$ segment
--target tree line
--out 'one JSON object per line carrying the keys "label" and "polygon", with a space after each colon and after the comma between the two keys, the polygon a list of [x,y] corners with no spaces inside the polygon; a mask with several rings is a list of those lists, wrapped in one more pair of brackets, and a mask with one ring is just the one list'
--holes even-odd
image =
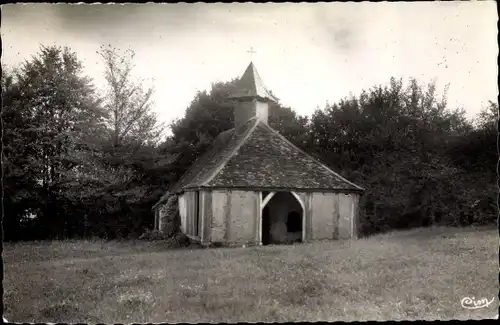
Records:
{"label": "tree line", "polygon": [[[233,104],[227,99],[236,81],[214,83],[209,91],[199,91],[188,106],[183,117],[169,124],[171,135],[165,136],[167,127],[154,115],[152,97],[155,89],[145,87],[143,80],[136,80],[133,75],[134,52],[102,46],[98,52],[105,65],[106,89],[97,89],[84,71],[78,56],[68,48],[42,46],[37,54],[17,67],[2,67],[2,119],[3,223],[5,240],[61,239],[66,238],[135,238],[154,225],[152,207],[160,197],[210,145],[218,134],[233,127]],[[439,224],[453,226],[494,223],[496,219],[496,184],[498,104],[491,101],[474,120],[467,120],[464,110],[448,108],[445,93],[439,96],[434,83],[422,84],[411,78],[408,83],[392,78],[387,86],[378,85],[315,111],[311,116],[300,116],[291,108],[277,103],[270,106],[269,124],[299,147],[367,190],[361,201],[361,232],[367,235],[387,230]]]}

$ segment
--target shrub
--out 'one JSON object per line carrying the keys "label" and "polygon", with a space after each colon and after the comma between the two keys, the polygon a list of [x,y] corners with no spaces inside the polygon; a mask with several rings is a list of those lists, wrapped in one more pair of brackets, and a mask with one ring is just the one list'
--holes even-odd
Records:
{"label": "shrub", "polygon": [[139,238],[139,240],[155,241],[160,240],[166,240],[170,237],[157,230],[153,230],[147,229]]}
{"label": "shrub", "polygon": [[147,229],[139,238],[139,240],[154,241],[159,241],[163,242],[162,245],[164,245],[168,248],[196,247],[199,246],[188,238],[186,235],[179,231],[176,232],[170,235],[168,235],[157,230],[153,230]]}
{"label": "shrub", "polygon": [[186,235],[179,231],[175,233],[166,240],[166,244],[168,247],[175,248],[188,247],[193,246],[193,243]]}

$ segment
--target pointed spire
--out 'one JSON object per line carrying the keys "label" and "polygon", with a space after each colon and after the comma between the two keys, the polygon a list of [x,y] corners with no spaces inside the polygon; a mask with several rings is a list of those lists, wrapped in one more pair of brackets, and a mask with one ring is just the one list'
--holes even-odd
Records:
{"label": "pointed spire", "polygon": [[252,61],[249,65],[240,79],[237,83],[236,89],[230,98],[253,99],[259,99],[266,102],[270,101],[277,102],[279,99],[272,95],[271,93],[265,86],[257,71]]}

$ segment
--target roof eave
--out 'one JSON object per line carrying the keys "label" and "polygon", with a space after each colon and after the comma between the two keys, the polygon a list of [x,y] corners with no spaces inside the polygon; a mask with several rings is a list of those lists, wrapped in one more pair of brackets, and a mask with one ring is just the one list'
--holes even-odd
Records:
{"label": "roof eave", "polygon": [[248,100],[252,100],[257,99],[264,102],[273,102],[277,103],[279,100],[280,99],[276,97],[271,95],[267,96],[253,95],[233,95],[235,96],[230,96],[227,98],[234,100],[242,100],[240,101]]}
{"label": "roof eave", "polygon": [[355,192],[362,193],[366,191],[361,188],[320,188],[282,187],[272,187],[250,186],[224,186],[216,185],[214,186],[204,185],[202,186],[190,186],[186,187],[179,191],[180,192],[192,191],[201,190],[242,190],[265,191],[286,191],[309,192]]}

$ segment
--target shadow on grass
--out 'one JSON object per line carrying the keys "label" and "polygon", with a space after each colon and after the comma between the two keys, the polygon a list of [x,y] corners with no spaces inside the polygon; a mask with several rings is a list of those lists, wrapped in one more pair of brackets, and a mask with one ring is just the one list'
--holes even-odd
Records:
{"label": "shadow on grass", "polygon": [[70,322],[76,320],[93,323],[99,322],[99,319],[80,310],[76,306],[62,303],[63,304],[56,304],[52,306],[47,307],[40,310],[40,316],[43,318],[36,321],[57,322],[57,323]]}
{"label": "shadow on grass", "polygon": [[296,306],[304,306],[309,304],[315,299],[319,298],[324,295],[325,290],[324,286],[316,282],[310,283],[300,284],[291,290],[289,290],[279,296],[280,300],[281,301],[286,304]]}
{"label": "shadow on grass", "polygon": [[112,290],[119,292],[129,291],[131,289],[138,289],[150,287],[155,285],[157,283],[153,279],[147,276],[141,275],[137,275],[129,278],[125,276],[118,277],[111,281],[99,284],[98,286],[99,292],[108,292]]}
{"label": "shadow on grass", "polygon": [[253,306],[248,299],[248,297],[232,297],[226,294],[220,294],[203,291],[195,294],[189,291],[182,291],[180,294],[181,298],[176,302],[183,311],[183,314],[197,314],[210,315],[211,321],[224,322],[236,318],[238,319],[249,313],[250,310],[258,306]]}

